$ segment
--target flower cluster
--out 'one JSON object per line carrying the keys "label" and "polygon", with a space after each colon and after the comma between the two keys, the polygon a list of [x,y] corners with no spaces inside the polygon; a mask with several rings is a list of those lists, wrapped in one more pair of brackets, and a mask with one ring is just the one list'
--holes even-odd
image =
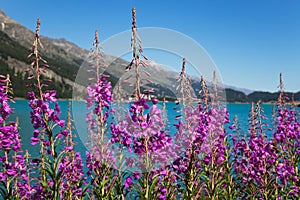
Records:
{"label": "flower cluster", "polygon": [[93,113],[89,112],[88,111],[86,121],[88,122],[92,149],[95,158],[96,158],[100,161],[110,162],[111,159],[110,146],[105,144],[108,140],[106,135],[104,134],[106,127],[107,120],[111,111],[110,110],[110,105],[113,100],[111,89],[111,83],[107,81],[105,77],[99,77],[96,83],[93,83],[87,86],[87,92],[88,92],[86,100],[86,105],[88,110],[92,109]]}
{"label": "flower cluster", "polygon": [[6,86],[3,86],[1,83],[0,90],[0,105],[1,103],[0,112],[0,124],[3,124],[4,121],[8,119],[9,115],[10,113],[11,115],[11,111],[12,111],[9,105],[8,100],[8,96],[6,92],[5,93]]}
{"label": "flower cluster", "polygon": [[[208,147],[206,142],[207,140],[208,126],[209,122],[208,113],[206,112],[201,104],[199,104],[196,109],[185,109],[185,122],[180,120],[176,125],[177,131],[175,135],[175,141],[176,141],[175,145],[176,153],[179,158],[183,158],[183,160],[195,159],[190,156],[198,157],[196,155],[191,155],[190,153],[191,151],[197,154],[204,152],[208,153]],[[180,162],[177,158],[177,161],[173,163],[173,167],[180,173],[185,173],[188,167],[185,165],[189,162]],[[197,162],[198,160],[194,162]]]}
{"label": "flower cluster", "polygon": [[[291,196],[297,197],[299,192],[299,177],[300,155],[300,125],[298,120],[296,111],[294,106],[284,104],[280,104],[282,102],[282,98],[286,98],[283,90],[281,90],[281,94],[279,98],[279,104],[277,110],[277,125],[275,130],[273,133],[274,138],[272,142],[273,146],[277,149],[276,155],[277,157],[275,165],[276,167],[276,184],[282,196],[290,197]],[[289,192],[286,191],[289,190]]]}
{"label": "flower cluster", "polygon": [[[250,120],[249,137],[245,138],[235,138],[233,142],[234,150],[234,168],[237,180],[236,181],[242,183],[239,187],[241,191],[247,191],[239,194],[245,198],[250,195],[250,196],[258,198],[273,198],[277,197],[282,198],[293,198],[298,196],[299,189],[297,185],[299,182],[298,174],[299,166],[299,125],[293,108],[289,108],[285,103],[278,105],[276,125],[272,138],[268,140],[265,133],[264,124],[261,119],[265,119],[261,114],[260,104],[258,103],[255,110],[253,104],[250,113]],[[281,98],[285,98],[282,91],[278,102],[282,102]]]}
{"label": "flower cluster", "polygon": [[130,113],[127,119],[128,124],[126,128],[127,132],[131,133],[131,138],[133,151],[138,158],[139,168],[142,169],[146,169],[145,163],[143,163],[145,159],[149,159],[150,164],[153,166],[158,163],[158,167],[164,166],[170,163],[170,158],[173,158],[172,139],[168,133],[164,129],[161,111],[156,104],[157,103],[156,99],[153,99],[151,108],[143,97],[139,101],[135,102],[130,105],[129,113]]}
{"label": "flower cluster", "polygon": [[[32,122],[34,129],[35,127],[33,138],[32,136],[31,142],[32,140],[32,145],[36,145],[39,141],[39,138],[41,130],[40,129],[46,130],[46,134],[49,136],[52,136],[52,131],[50,127],[49,126],[53,121],[54,125],[59,125],[60,127],[64,127],[65,123],[65,121],[60,119],[59,117],[60,113],[60,109],[58,103],[56,99],[56,91],[47,91],[47,92],[43,94],[43,99],[38,99],[33,91],[30,92],[28,92],[29,105],[32,110],[30,112],[31,124]],[[68,131],[65,130],[60,133],[57,135],[60,139],[63,136],[67,136],[68,132]],[[55,104],[54,108],[51,108],[51,103],[55,103]],[[45,141],[43,142],[48,146],[49,146],[49,142]]]}
{"label": "flower cluster", "polygon": [[[78,152],[73,153],[73,149],[68,148],[70,149],[68,151],[72,152],[71,157],[67,157],[62,159],[59,166],[59,169],[62,173],[62,189],[60,190],[60,194],[62,199],[81,198],[83,195],[83,189],[81,183],[84,176],[83,167],[84,167],[80,153]],[[84,179],[86,180],[86,176]]]}
{"label": "flower cluster", "polygon": [[111,84],[111,83],[107,81],[105,77],[102,77],[98,79],[98,80],[95,84],[89,85],[87,88],[88,96],[86,100],[87,105],[87,109],[90,109],[95,103],[94,113],[98,113],[102,111],[102,108],[109,108],[112,101]]}
{"label": "flower cluster", "polygon": [[[22,197],[29,199],[33,191],[30,187],[29,181],[29,177],[27,175],[27,170],[24,158],[21,152],[21,142],[19,134],[17,122],[6,122],[10,115],[12,110],[9,104],[9,100],[7,92],[8,90],[8,85],[4,86],[0,83],[0,141],[0,149],[2,153],[0,159],[2,164],[0,168],[0,185],[1,189],[0,196],[6,199]],[[7,83],[6,79],[3,84]],[[14,185],[17,188],[13,189]]]}

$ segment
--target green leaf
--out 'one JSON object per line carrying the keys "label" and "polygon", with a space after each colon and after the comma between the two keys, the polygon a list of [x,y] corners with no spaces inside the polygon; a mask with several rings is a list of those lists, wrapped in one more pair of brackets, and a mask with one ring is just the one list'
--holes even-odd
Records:
{"label": "green leaf", "polygon": [[157,184],[159,176],[156,176],[152,181],[152,183],[149,189],[149,193],[152,194],[155,192],[154,189]]}
{"label": "green leaf", "polygon": [[[7,192],[6,189],[5,189],[2,187],[0,187],[0,192],[2,197],[3,197],[7,196]],[[2,182],[2,181],[1,180],[1,182]]]}
{"label": "green leaf", "polygon": [[61,181],[59,181],[63,172],[63,170],[60,170],[56,176],[55,179],[55,181],[59,182]]}
{"label": "green leaf", "polygon": [[53,181],[55,177],[53,175],[53,170],[49,168],[46,168],[44,169],[47,173],[52,179]]}
{"label": "green leaf", "polygon": [[82,196],[86,196],[87,192],[87,188],[88,189],[90,185],[86,185],[86,186],[82,188]]}
{"label": "green leaf", "polygon": [[53,164],[55,164],[54,169],[54,170],[57,175],[58,168],[59,170],[58,166],[61,162],[61,160],[66,153],[66,151],[63,151],[62,154],[61,152],[57,158],[56,163]]}

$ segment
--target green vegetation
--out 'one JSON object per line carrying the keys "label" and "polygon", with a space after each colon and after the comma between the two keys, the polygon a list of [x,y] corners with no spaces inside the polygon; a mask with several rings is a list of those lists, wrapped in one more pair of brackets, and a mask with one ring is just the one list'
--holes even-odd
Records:
{"label": "green vegetation", "polygon": [[[269,92],[264,92],[258,91],[250,94],[248,96],[249,101],[258,102],[260,99],[263,102],[275,102],[277,100],[280,93],[278,92],[271,93]],[[300,101],[300,92],[296,92],[298,93],[294,93],[294,101]],[[286,95],[289,100],[292,100],[293,93],[289,92],[287,92]]]}
{"label": "green vegetation", "polygon": [[228,102],[239,102],[244,103],[248,102],[248,98],[247,95],[246,95],[242,92],[238,91],[228,88],[225,89],[226,94],[226,98]]}
{"label": "green vegetation", "polygon": [[[0,31],[0,74],[10,74],[12,82],[14,83],[13,86],[15,97],[26,98],[28,90],[26,84],[31,83],[27,79],[28,75],[25,75],[25,67],[23,70],[22,66],[17,66],[18,70],[14,68],[9,67],[9,57],[15,59],[28,66],[30,66],[27,56],[30,52],[30,50],[24,47],[17,42],[13,40],[4,32]],[[57,98],[72,98],[72,86],[65,83],[64,78],[74,81],[76,77],[76,73],[79,68],[79,64],[83,61],[77,60],[78,66],[72,65],[60,58],[54,59],[49,58],[45,55],[42,56],[47,60],[49,65],[53,71],[62,77],[62,82],[55,82],[52,77],[52,82],[48,83],[49,87],[57,90]]]}

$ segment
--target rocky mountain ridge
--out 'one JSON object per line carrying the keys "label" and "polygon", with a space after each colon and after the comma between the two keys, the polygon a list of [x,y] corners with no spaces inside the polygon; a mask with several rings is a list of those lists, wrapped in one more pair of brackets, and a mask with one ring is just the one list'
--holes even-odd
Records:
{"label": "rocky mountain ridge", "polygon": [[[44,47],[41,51],[43,58],[47,60],[50,67],[45,76],[46,76],[54,82],[50,85],[58,91],[58,97],[63,98],[72,98],[72,91],[74,87],[80,90],[84,91],[84,83],[81,84],[80,79],[78,79],[78,71],[84,64],[89,54],[88,50],[81,48],[65,39],[54,39],[47,37],[41,36],[41,40]],[[27,57],[32,46],[34,35],[32,31],[7,16],[4,12],[0,10],[0,22],[1,26],[0,35],[0,73],[5,74],[7,73],[11,75],[14,84],[16,97],[26,97],[26,89],[25,85],[27,81],[25,70],[29,65]],[[163,96],[175,97],[177,80],[179,75],[176,71],[171,71],[154,62],[148,62],[148,69],[141,69],[147,74],[152,74],[150,78],[142,86],[147,89],[154,89],[157,96]],[[225,90],[228,102],[248,102],[261,100],[264,101],[275,101],[277,93],[260,92],[256,92],[227,85]],[[124,79],[131,74],[125,74],[125,68],[129,62],[113,56],[104,55],[103,59],[105,65],[110,65],[106,71],[111,77],[112,85],[116,84],[120,77]],[[195,92],[198,93],[200,85],[199,80],[193,79],[192,81]],[[300,93],[295,93],[295,100],[300,100]],[[87,80],[88,76],[85,73],[81,79]]]}

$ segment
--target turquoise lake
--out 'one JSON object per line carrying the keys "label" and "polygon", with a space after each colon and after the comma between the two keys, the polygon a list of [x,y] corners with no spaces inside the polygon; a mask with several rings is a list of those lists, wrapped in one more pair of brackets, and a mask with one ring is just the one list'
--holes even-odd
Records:
{"label": "turquoise lake", "polygon": [[[32,135],[33,135],[33,130],[29,113],[30,113],[30,108],[27,100],[16,100],[12,106],[15,110],[13,116],[12,114],[10,120],[14,120],[16,116],[19,118],[20,133],[22,141],[22,146],[23,150],[28,149],[30,154],[33,156],[37,155],[39,152],[39,146],[33,146],[30,144]],[[73,117],[74,131],[77,135],[75,140],[78,144],[75,146],[76,150],[81,152],[83,159],[85,156],[85,151],[87,150],[84,145],[87,140],[87,128],[85,120],[86,114],[85,103],[82,101],[72,102],[72,113]],[[235,115],[238,117],[240,126],[245,133],[247,133],[248,125],[248,119],[249,113],[251,106],[250,104],[227,104],[227,107],[229,114],[230,123],[227,127],[231,124]],[[175,116],[178,114],[174,111],[175,103],[169,102],[167,105],[167,110],[168,118],[170,121],[170,126],[171,132],[175,131],[173,124],[176,123]],[[262,105],[264,113],[268,119],[268,124],[270,124],[272,120],[272,109],[273,105],[267,104]],[[68,105],[70,101],[61,100],[59,103],[62,112],[61,117],[63,119],[67,119],[67,111]],[[227,128],[227,133],[232,131]],[[272,133],[272,131],[268,131],[268,135]]]}

